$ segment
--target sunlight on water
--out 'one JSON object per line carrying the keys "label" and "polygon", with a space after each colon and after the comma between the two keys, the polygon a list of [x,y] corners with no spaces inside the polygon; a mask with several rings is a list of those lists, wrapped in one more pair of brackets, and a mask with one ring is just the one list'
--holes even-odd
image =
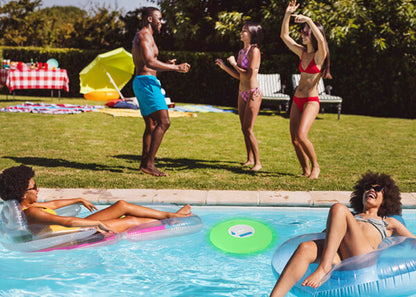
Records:
{"label": "sunlight on water", "polygon": [[[271,266],[271,259],[276,248],[284,241],[296,235],[307,233],[318,232],[324,229],[328,209],[286,208],[269,208],[193,207],[194,213],[202,218],[205,227],[197,234],[155,241],[141,242],[133,242],[123,241],[114,245],[82,250],[65,251],[42,253],[22,253],[9,251],[0,246],[0,296],[169,296],[233,296],[268,296],[274,285],[275,281]],[[250,218],[264,223],[274,231],[276,239],[268,249],[258,254],[241,256],[227,254],[218,250],[209,242],[209,231],[217,224],[223,221],[236,218]],[[410,230],[416,233],[416,211],[404,211],[404,217]]]}

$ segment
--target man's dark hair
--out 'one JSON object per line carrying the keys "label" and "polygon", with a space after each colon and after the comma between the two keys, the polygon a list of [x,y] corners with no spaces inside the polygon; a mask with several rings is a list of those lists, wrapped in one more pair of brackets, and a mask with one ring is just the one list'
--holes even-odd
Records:
{"label": "man's dark hair", "polygon": [[154,11],[159,11],[161,10],[155,7],[145,7],[141,9],[141,14],[142,18],[143,26],[146,26],[148,23],[148,17],[152,15]]}
{"label": "man's dark hair", "polygon": [[352,208],[357,212],[361,213],[364,209],[363,200],[363,195],[367,186],[378,185],[382,186],[383,196],[383,201],[381,206],[377,214],[382,217],[394,215],[401,215],[402,211],[402,205],[401,200],[400,191],[394,180],[388,175],[381,173],[376,173],[369,171],[362,175],[361,179],[357,181],[354,187],[354,190],[351,195],[350,203]]}
{"label": "man's dark hair", "polygon": [[0,175],[0,195],[1,199],[5,201],[15,199],[21,202],[24,195],[28,187],[30,179],[34,177],[35,174],[32,168],[24,165],[22,165],[15,167],[11,167],[3,171]]}

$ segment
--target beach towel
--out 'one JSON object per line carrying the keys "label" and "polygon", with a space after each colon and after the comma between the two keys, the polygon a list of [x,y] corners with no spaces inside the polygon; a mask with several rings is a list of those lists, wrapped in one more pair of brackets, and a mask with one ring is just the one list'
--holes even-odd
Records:
{"label": "beach towel", "polygon": [[[115,117],[142,117],[140,110],[126,109],[119,108],[117,109],[110,108],[106,108],[104,109],[100,109],[95,111],[99,112],[114,116]],[[196,117],[196,113],[186,112],[176,111],[172,110],[168,110],[169,114],[169,117],[173,118],[174,117]]]}
{"label": "beach towel", "polygon": [[80,113],[93,111],[95,110],[104,108],[104,106],[96,106],[84,105],[86,106],[67,104],[55,104],[39,103],[25,102],[24,104],[20,104],[16,106],[5,107],[0,109],[0,112],[25,113],[24,112],[30,113],[51,114],[76,114]]}
{"label": "beach towel", "polygon": [[227,110],[219,108],[214,107],[211,105],[183,105],[181,106],[174,106],[176,107],[172,109],[176,111],[187,112],[199,112],[203,113],[212,112],[216,113],[231,112],[235,112],[231,110]]}

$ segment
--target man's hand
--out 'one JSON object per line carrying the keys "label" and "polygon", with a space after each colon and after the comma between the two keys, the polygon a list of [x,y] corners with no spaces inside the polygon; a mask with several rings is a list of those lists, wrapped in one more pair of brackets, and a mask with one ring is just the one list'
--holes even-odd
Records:
{"label": "man's hand", "polygon": [[178,66],[177,71],[178,72],[183,73],[187,73],[189,70],[191,66],[187,63],[184,63],[177,65]]}

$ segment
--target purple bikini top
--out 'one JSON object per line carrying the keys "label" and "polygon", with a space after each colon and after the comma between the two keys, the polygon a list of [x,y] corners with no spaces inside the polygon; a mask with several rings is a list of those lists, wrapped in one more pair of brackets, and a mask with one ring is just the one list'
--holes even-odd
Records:
{"label": "purple bikini top", "polygon": [[[244,69],[247,69],[249,61],[248,60],[247,55],[249,51],[250,50],[252,45],[250,45],[250,47],[246,50],[244,50],[244,48],[240,50],[238,56],[238,60],[240,60],[240,64],[238,66]],[[240,59],[241,56],[241,61]]]}

